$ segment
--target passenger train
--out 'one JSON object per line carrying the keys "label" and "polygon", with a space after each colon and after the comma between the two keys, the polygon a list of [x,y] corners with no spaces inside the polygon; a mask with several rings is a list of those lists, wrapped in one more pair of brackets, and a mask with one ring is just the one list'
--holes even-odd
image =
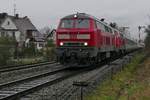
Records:
{"label": "passenger train", "polygon": [[125,36],[123,32],[119,31],[119,29],[115,28],[112,26],[107,24],[103,19],[99,19],[88,14],[82,13],[79,13],[75,14],[69,15],[61,19],[58,27],[56,30],[56,49],[57,59],[61,64],[69,63],[86,64],[95,64],[106,59],[107,58],[113,57],[118,55],[122,55],[126,53],[137,49],[137,43],[130,39]]}

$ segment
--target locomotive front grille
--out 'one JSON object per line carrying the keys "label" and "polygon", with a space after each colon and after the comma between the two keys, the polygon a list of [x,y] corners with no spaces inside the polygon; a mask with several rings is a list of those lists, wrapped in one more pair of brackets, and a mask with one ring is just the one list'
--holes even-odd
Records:
{"label": "locomotive front grille", "polygon": [[84,43],[76,42],[72,43],[68,42],[70,43],[64,43],[64,46],[84,46]]}
{"label": "locomotive front grille", "polygon": [[78,34],[77,37],[77,39],[90,39],[90,34]]}
{"label": "locomotive front grille", "polygon": [[58,34],[58,39],[87,39],[85,40],[90,39],[90,34]]}

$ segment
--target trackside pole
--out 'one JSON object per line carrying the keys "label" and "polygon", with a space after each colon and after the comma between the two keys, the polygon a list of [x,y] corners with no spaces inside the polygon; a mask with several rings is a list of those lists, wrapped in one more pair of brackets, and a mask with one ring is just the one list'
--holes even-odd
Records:
{"label": "trackside pole", "polygon": [[80,96],[81,100],[83,100],[83,87],[87,87],[88,86],[88,82],[84,82],[80,81],[81,82],[73,82],[73,85],[79,87],[80,87],[81,91],[80,93],[81,95]]}

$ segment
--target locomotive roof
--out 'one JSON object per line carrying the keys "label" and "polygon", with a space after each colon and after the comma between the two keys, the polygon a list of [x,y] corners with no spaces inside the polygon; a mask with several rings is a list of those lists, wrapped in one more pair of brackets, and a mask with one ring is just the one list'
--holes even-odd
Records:
{"label": "locomotive roof", "polygon": [[100,22],[105,25],[109,27],[114,30],[119,31],[119,30],[112,27],[106,23],[95,17],[91,15],[84,13],[75,13],[77,14],[73,14],[63,17],[62,19],[68,19],[66,18],[70,19],[68,18],[72,19],[70,18],[75,18],[75,15],[78,17],[76,18],[90,18]]}
{"label": "locomotive roof", "polygon": [[90,15],[89,15],[85,13],[77,13],[75,14],[73,14],[66,16],[63,18],[61,19],[70,18],[75,18],[75,16],[76,14],[77,18],[91,18],[96,19]]}
{"label": "locomotive roof", "polygon": [[76,15],[77,17],[78,18],[90,18],[98,21],[102,23],[107,24],[103,22],[99,19],[91,15],[84,13],[75,13],[77,14],[72,14],[64,17],[61,19],[71,18],[75,18]]}
{"label": "locomotive roof", "polygon": [[107,26],[111,27],[112,29],[112,27],[108,25],[104,22],[103,22],[99,19],[91,15],[84,13],[75,13],[77,14],[72,14],[64,17],[61,19],[68,19],[66,18],[70,19],[68,18],[72,19],[70,18],[75,18],[76,15],[77,17],[78,18],[91,18],[92,19],[100,22]]}

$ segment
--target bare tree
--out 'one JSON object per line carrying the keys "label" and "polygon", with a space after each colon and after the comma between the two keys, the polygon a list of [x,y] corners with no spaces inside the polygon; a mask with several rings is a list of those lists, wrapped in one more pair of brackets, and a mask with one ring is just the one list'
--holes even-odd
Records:
{"label": "bare tree", "polygon": [[46,26],[40,29],[40,33],[48,35],[48,33],[49,35],[52,29],[50,27]]}

